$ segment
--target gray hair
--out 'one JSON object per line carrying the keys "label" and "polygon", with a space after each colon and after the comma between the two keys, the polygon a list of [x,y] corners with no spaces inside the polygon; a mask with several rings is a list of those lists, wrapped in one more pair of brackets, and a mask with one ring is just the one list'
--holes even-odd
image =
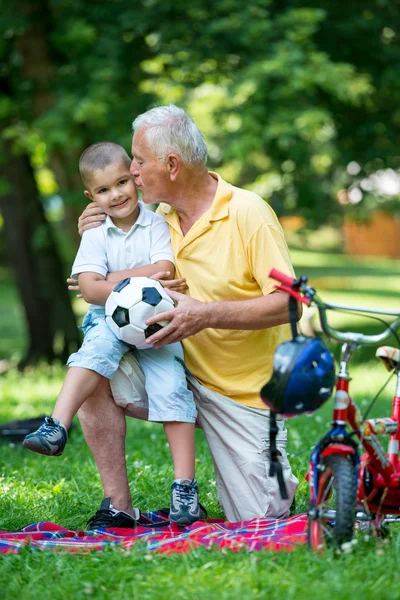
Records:
{"label": "gray hair", "polygon": [[182,160],[191,166],[205,166],[207,161],[207,148],[203,134],[199,130],[190,116],[181,108],[171,104],[168,106],[162,106],[153,108],[138,116],[132,123],[132,128],[134,132],[141,128],[145,128],[145,134],[146,140],[150,147],[157,153],[159,157],[165,160],[168,154],[174,153],[180,156]]}

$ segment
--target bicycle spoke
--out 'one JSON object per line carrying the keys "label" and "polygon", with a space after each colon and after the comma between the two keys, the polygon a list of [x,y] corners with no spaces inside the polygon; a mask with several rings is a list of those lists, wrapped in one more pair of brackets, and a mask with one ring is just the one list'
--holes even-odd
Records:
{"label": "bicycle spoke", "polygon": [[323,550],[325,544],[329,545],[340,544],[351,540],[354,523],[353,515],[355,506],[355,498],[356,492],[354,482],[354,465],[342,455],[330,455],[321,459],[321,476],[317,482],[318,488],[315,501],[309,514],[308,540],[311,547],[319,552]]}
{"label": "bicycle spoke", "polygon": [[330,493],[333,485],[333,477],[331,476],[328,484],[325,490],[324,489],[324,494],[320,501],[321,505],[322,504],[330,497]]}
{"label": "bicycle spoke", "polygon": [[326,536],[332,539],[333,539],[333,531],[331,526],[325,526],[323,522],[321,522],[321,526]]}

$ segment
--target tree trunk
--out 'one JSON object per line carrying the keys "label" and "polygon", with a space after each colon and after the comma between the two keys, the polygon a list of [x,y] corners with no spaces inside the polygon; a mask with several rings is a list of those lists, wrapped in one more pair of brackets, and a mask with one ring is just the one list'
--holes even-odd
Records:
{"label": "tree trunk", "polygon": [[51,362],[56,357],[65,361],[69,354],[77,349],[80,342],[80,338],[64,278],[63,267],[55,242],[52,230],[46,219],[36,186],[32,168],[27,156],[13,154],[10,142],[4,143],[8,163],[1,167],[0,174],[6,178],[11,185],[11,189],[9,193],[0,197],[0,207],[4,220],[4,232],[9,259],[15,273],[16,280],[24,306],[29,329],[30,343],[26,356],[20,362],[19,369],[36,362],[42,357]]}
{"label": "tree trunk", "polygon": [[[50,166],[55,176],[59,191],[64,200],[64,222],[68,233],[78,248],[80,241],[80,237],[78,231],[78,219],[89,200],[84,198],[83,187],[78,168],[80,152],[67,151],[62,153],[59,151],[50,151],[49,158]],[[80,197],[80,203],[76,200]]]}
{"label": "tree trunk", "polygon": [[[52,29],[51,12],[47,2],[42,0],[22,0],[20,4],[22,13],[29,19],[29,26],[17,40],[17,48],[22,58],[21,71],[23,78],[33,83],[32,97],[32,110],[35,117],[43,115],[54,105],[55,99],[51,86],[56,68],[49,41]],[[53,172],[61,195],[64,200],[64,219],[67,231],[78,247],[80,240],[77,225],[78,219],[85,205],[78,167],[80,152],[72,150],[66,144],[66,148],[56,150],[52,149],[49,153],[49,165]],[[71,196],[75,201],[77,196],[82,199],[81,204],[71,201]]]}

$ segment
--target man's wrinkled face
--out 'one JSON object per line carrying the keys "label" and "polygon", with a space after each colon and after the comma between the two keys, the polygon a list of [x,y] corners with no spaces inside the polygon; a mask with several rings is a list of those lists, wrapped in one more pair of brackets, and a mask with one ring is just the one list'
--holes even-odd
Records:
{"label": "man's wrinkled face", "polygon": [[136,187],[142,194],[142,198],[145,203],[156,203],[166,201],[165,197],[167,185],[169,180],[164,161],[158,157],[156,153],[149,147],[145,135],[144,129],[135,132],[132,142],[132,154],[133,158],[130,169],[130,172],[134,179]]}

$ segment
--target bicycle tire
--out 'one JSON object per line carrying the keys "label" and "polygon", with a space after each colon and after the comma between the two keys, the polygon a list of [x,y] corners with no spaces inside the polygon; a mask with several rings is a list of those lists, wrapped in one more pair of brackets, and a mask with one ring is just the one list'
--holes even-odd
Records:
{"label": "bicycle tire", "polygon": [[355,475],[355,468],[353,462],[343,455],[330,455],[322,458],[321,467],[321,472],[318,485],[316,506],[310,508],[308,523],[308,544],[314,550],[321,552],[327,546],[338,546],[351,541],[353,535],[355,515],[356,498]]}

